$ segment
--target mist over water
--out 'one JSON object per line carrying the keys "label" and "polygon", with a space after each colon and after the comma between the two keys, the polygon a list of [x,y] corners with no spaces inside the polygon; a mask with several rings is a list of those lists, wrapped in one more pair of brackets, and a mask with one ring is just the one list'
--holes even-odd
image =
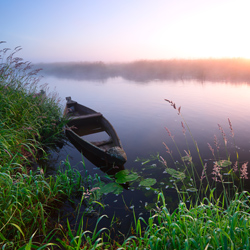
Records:
{"label": "mist over water", "polygon": [[233,58],[231,59],[202,59],[186,60],[182,59],[176,60],[141,60],[128,63],[115,63],[93,62],[73,62],[49,63],[37,64],[37,66],[43,68],[43,72],[45,75],[77,80],[105,81],[111,78],[117,77],[121,77],[126,80],[141,82],[148,82],[154,80],[158,80],[162,81],[167,80],[191,80],[221,82],[232,82],[236,83],[241,82],[245,82],[250,83],[250,60],[237,58]]}

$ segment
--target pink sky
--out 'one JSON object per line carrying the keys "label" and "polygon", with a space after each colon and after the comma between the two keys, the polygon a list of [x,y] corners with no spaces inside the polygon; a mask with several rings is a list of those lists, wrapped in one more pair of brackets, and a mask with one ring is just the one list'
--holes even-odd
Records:
{"label": "pink sky", "polygon": [[69,61],[130,61],[140,59],[198,58],[245,57],[250,59],[250,35],[248,26],[250,22],[249,8],[250,10],[250,0],[123,0],[111,0],[107,1],[101,0],[76,0],[72,1],[60,0],[49,1],[11,0],[9,1],[1,1],[0,6],[1,10],[0,22],[2,23],[0,40],[4,40],[8,43],[1,46],[13,48],[19,45],[23,47],[21,55],[24,59],[34,62]]}

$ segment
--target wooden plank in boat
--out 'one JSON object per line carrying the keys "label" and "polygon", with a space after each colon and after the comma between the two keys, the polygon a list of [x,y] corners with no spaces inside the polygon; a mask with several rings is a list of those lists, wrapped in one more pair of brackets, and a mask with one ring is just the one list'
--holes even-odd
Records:
{"label": "wooden plank in boat", "polygon": [[92,144],[98,147],[103,146],[109,144],[111,144],[113,142],[111,138],[109,140],[99,141],[93,142],[89,142]]}
{"label": "wooden plank in boat", "polygon": [[82,120],[86,120],[94,118],[100,117],[103,115],[100,113],[96,113],[92,114],[78,116],[72,116],[71,119],[73,120],[77,120],[75,119],[79,120],[77,119]]}

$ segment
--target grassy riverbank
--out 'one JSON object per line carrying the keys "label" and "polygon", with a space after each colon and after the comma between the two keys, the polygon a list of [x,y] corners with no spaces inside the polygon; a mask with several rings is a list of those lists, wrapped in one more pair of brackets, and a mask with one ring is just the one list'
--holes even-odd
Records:
{"label": "grassy riverbank", "polygon": [[[30,65],[15,57],[18,47],[14,52],[0,51],[0,146],[0,248],[5,249],[130,249],[250,249],[250,218],[249,193],[244,190],[244,180],[248,178],[247,173],[247,163],[240,163],[236,152],[236,162],[231,162],[230,155],[220,156],[218,152],[210,146],[211,152],[214,158],[213,172],[208,172],[208,166],[199,158],[204,171],[200,174],[195,172],[191,154],[188,150],[184,155],[180,152],[182,163],[178,166],[170,167],[164,159],[160,159],[171,179],[179,199],[177,210],[170,212],[161,191],[156,194],[158,198],[150,217],[147,221],[141,217],[134,219],[130,235],[124,236],[122,241],[116,242],[110,237],[112,228],[98,228],[98,222],[106,217],[102,214],[97,221],[97,226],[93,232],[86,231],[84,217],[80,216],[80,208],[83,204],[90,207],[95,206],[103,207],[99,200],[102,194],[97,185],[102,185],[98,177],[84,176],[72,168],[66,158],[64,164],[64,170],[59,168],[56,176],[46,176],[43,168],[37,164],[39,159],[48,157],[47,149],[64,140],[63,127],[66,121],[62,117],[62,111],[55,95],[47,95],[46,86],[38,86],[39,80],[37,76],[38,70],[32,71]],[[53,216],[62,203],[75,195],[81,198],[75,213],[77,225],[62,224],[62,218]],[[225,145],[227,141],[224,132],[220,127]],[[175,109],[177,105],[167,100]],[[167,152],[171,155],[171,151],[165,144]],[[184,120],[183,127],[189,130]],[[196,145],[197,152],[200,157],[198,145]],[[230,128],[233,136],[232,126],[229,121]],[[169,137],[174,140],[169,130]],[[181,115],[179,107],[177,114]],[[115,223],[115,216],[111,223]]]}
{"label": "grassy riverbank", "polygon": [[30,64],[23,61],[14,55],[20,50],[17,47],[13,52],[9,52],[6,48],[0,51],[0,98],[1,102],[0,109],[0,216],[0,247],[3,249],[25,249],[35,249],[39,246],[47,246],[52,244],[51,241],[55,241],[56,235],[62,235],[60,221],[52,221],[50,216],[66,199],[75,194],[84,192],[84,187],[88,188],[88,180],[83,180],[79,172],[72,169],[65,158],[64,171],[58,171],[56,177],[46,177],[43,169],[38,165],[37,161],[48,157],[47,150],[56,147],[55,143],[61,143],[64,139],[63,127],[66,121],[62,116],[62,111],[59,105],[59,100],[55,95],[46,93],[46,86],[38,86],[39,80],[37,76],[38,70],[32,70]]}

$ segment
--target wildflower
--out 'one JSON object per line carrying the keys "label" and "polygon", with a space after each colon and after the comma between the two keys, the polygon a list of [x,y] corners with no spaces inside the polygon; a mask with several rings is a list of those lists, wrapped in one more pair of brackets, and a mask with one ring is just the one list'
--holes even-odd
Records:
{"label": "wildflower", "polygon": [[232,126],[232,124],[229,118],[228,119],[229,125],[231,133],[231,136],[234,137],[234,132]]}
{"label": "wildflower", "polygon": [[225,145],[227,145],[227,140],[226,135],[223,129],[219,123],[218,126],[220,131],[221,131]]}
{"label": "wildflower", "polygon": [[91,189],[90,192],[92,192],[96,190],[100,189],[100,187],[95,187]]}
{"label": "wildflower", "polygon": [[178,108],[178,116],[180,114],[181,106]]}
{"label": "wildflower", "polygon": [[169,129],[166,127],[165,128],[169,136],[173,139],[174,137],[171,133]]}
{"label": "wildflower", "polygon": [[87,190],[87,191],[82,194],[86,197],[84,198],[88,198],[90,195],[90,193],[88,189]]}
{"label": "wildflower", "polygon": [[208,146],[213,155],[214,157],[215,155],[214,154],[214,150],[210,144],[208,142]]}
{"label": "wildflower", "polygon": [[174,102],[167,99],[164,100],[168,102],[171,104],[171,107],[172,105],[175,110],[176,108],[176,104]]}
{"label": "wildflower", "polygon": [[233,167],[233,171],[236,173],[238,170],[238,161],[236,161]]}
{"label": "wildflower", "polygon": [[205,177],[205,175],[207,167],[207,163],[205,163],[203,169],[201,177],[201,182]]}
{"label": "wildflower", "polygon": [[[216,161],[213,168],[212,176],[213,175],[215,176],[211,178],[217,182],[222,182],[223,180],[222,181],[222,176],[220,172],[221,168],[218,164]],[[217,178],[219,177],[220,179]]]}
{"label": "wildflower", "polygon": [[216,135],[214,135],[214,143],[217,150],[218,152],[219,148],[219,143]]}
{"label": "wildflower", "polygon": [[163,144],[167,150],[166,152],[170,154],[172,153],[167,145],[163,142]]}
{"label": "wildflower", "polygon": [[241,175],[240,178],[244,179],[248,179],[248,175],[247,168],[248,162],[247,162],[243,164],[240,170],[241,171]]}
{"label": "wildflower", "polygon": [[160,157],[161,161],[167,168],[167,163],[165,159],[161,156]]}

